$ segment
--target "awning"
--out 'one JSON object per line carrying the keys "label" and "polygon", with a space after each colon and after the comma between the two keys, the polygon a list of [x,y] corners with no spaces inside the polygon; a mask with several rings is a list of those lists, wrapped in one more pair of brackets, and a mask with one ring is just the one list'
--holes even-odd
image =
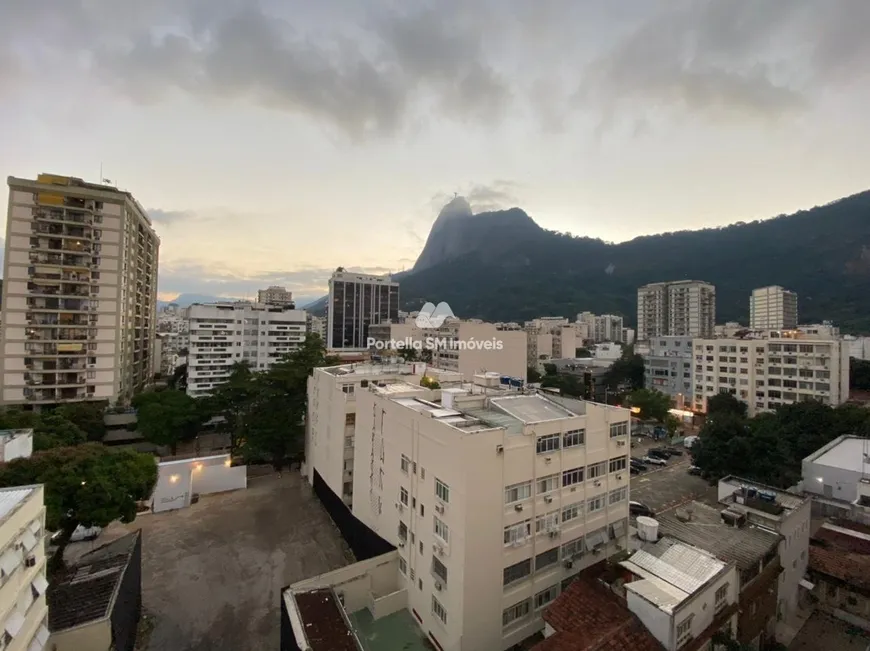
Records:
{"label": "awning", "polygon": [[13,611],[7,618],[4,628],[9,635],[14,638],[19,632],[25,622],[25,618],[19,611]]}
{"label": "awning", "polygon": [[32,521],[28,527],[31,532],[35,535],[39,533],[42,528],[42,522],[38,519]]}
{"label": "awning", "polygon": [[33,533],[28,530],[24,530],[26,531],[22,534],[21,541],[27,551],[32,550],[37,544],[37,540]]}
{"label": "awning", "polygon": [[35,577],[32,583],[33,587],[39,595],[44,594],[48,586],[48,582],[44,576],[40,574]]}
{"label": "awning", "polygon": [[585,540],[586,550],[591,551],[607,543],[607,536],[605,530],[599,530],[586,536]]}
{"label": "awning", "polygon": [[613,538],[621,538],[625,533],[625,523],[624,519],[614,523],[611,526]]}
{"label": "awning", "polygon": [[23,555],[20,549],[8,548],[0,557],[0,568],[5,576],[10,576],[21,563],[23,559]]}

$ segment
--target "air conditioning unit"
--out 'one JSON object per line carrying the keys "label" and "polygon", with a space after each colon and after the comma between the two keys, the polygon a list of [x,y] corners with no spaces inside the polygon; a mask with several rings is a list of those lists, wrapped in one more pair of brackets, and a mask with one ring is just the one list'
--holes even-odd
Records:
{"label": "air conditioning unit", "polygon": [[497,444],[496,449],[497,454],[502,454],[504,449],[504,446],[502,445],[498,445]]}
{"label": "air conditioning unit", "polygon": [[618,440],[617,443],[618,446],[625,446],[626,444],[627,443],[623,440]]}
{"label": "air conditioning unit", "polygon": [[552,457],[548,457],[550,456],[546,457],[545,458],[545,463],[551,463],[552,459]]}
{"label": "air conditioning unit", "polygon": [[437,591],[441,591],[443,588],[443,587],[441,583],[437,581],[435,581],[434,586]]}
{"label": "air conditioning unit", "polygon": [[36,560],[35,556],[28,556],[25,560],[25,566],[28,567],[34,567],[36,564]]}
{"label": "air conditioning unit", "polygon": [[518,512],[523,510],[523,506],[521,504],[517,504],[514,508]]}
{"label": "air conditioning unit", "polygon": [[552,503],[553,499],[553,497],[548,495],[544,498],[546,503]]}
{"label": "air conditioning unit", "polygon": [[621,480],[623,476],[622,474],[617,474],[616,477],[617,480]]}
{"label": "air conditioning unit", "polygon": [[601,485],[601,481],[599,480],[595,480],[594,482],[594,486],[599,487]]}
{"label": "air conditioning unit", "polygon": [[436,504],[435,509],[436,513],[443,514],[445,510],[445,507],[441,504]]}
{"label": "air conditioning unit", "polygon": [[398,545],[400,548],[404,548],[405,546],[405,542],[403,541],[399,541]]}
{"label": "air conditioning unit", "polygon": [[558,529],[554,529],[549,531],[549,535],[551,538],[555,538],[559,534],[559,530]]}
{"label": "air conditioning unit", "polygon": [[570,569],[573,567],[573,560],[569,559],[570,560],[566,560],[563,564],[565,568]]}

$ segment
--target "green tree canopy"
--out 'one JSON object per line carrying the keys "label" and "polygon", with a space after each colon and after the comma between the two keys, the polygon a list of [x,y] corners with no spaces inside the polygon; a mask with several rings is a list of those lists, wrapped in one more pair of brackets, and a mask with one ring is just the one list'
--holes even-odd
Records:
{"label": "green tree canopy", "polygon": [[623,357],[615,361],[608,370],[604,377],[604,384],[612,391],[619,391],[624,389],[633,390],[644,388],[644,362],[642,356],[634,354],[630,348],[626,347],[623,352]]}
{"label": "green tree canopy", "polygon": [[671,404],[671,400],[669,396],[661,392],[651,389],[642,389],[637,389],[630,393],[627,399],[629,406],[640,408],[640,417],[645,420],[653,419],[661,423],[666,421]]}
{"label": "green tree canopy", "polygon": [[527,372],[527,382],[531,383],[535,383],[540,382],[543,376],[541,374],[536,368],[532,367],[528,367]]}
{"label": "green tree canopy", "polygon": [[867,391],[870,390],[870,361],[852,358],[850,360],[850,389],[855,390]]}
{"label": "green tree canopy", "polygon": [[133,405],[137,410],[137,429],[147,441],[159,446],[170,446],[173,455],[176,454],[178,444],[183,441],[192,440],[196,435],[205,415],[197,401],[182,391],[168,389],[168,390],[145,392],[134,397]]}
{"label": "green tree canopy", "polygon": [[707,400],[707,416],[709,418],[718,414],[731,414],[742,417],[746,417],[748,410],[748,405],[729,393],[719,393]]}
{"label": "green tree canopy", "polygon": [[101,402],[79,402],[62,405],[56,409],[55,413],[75,425],[85,433],[88,441],[101,442],[105,436],[106,430],[104,419],[107,403]]}
{"label": "green tree canopy", "polygon": [[63,417],[58,411],[35,412],[10,409],[0,412],[0,429],[33,429],[33,445],[35,451],[42,451],[57,447],[74,446],[85,442],[87,438],[85,433],[72,422]]}

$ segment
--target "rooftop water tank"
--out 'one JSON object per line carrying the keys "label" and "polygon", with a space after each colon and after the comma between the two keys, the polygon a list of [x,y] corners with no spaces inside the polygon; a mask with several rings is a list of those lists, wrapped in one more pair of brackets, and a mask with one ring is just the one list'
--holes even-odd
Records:
{"label": "rooftop water tank", "polygon": [[655,542],[658,538],[659,523],[653,518],[645,516],[639,516],[637,520],[638,537],[642,540],[650,542]]}

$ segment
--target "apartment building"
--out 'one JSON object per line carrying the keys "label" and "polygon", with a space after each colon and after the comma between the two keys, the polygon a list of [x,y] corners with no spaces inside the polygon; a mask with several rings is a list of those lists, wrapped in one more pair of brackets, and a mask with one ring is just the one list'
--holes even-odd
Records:
{"label": "apartment building", "polygon": [[691,337],[673,336],[652,337],[649,341],[649,352],[644,353],[645,385],[646,389],[653,389],[669,395],[681,410],[685,405],[692,406],[693,394],[692,372],[694,367],[693,352],[693,341]]}
{"label": "apartment building", "polygon": [[750,300],[750,328],[754,330],[771,330],[794,329],[798,326],[798,301],[796,292],[789,291],[780,286],[769,286],[753,290]]}
{"label": "apartment building", "polygon": [[567,319],[559,317],[546,317],[525,323],[525,330],[527,334],[527,368],[535,368],[542,372],[544,363],[552,359],[574,358],[578,344],[574,324],[569,324]]}
{"label": "apartment building", "polygon": [[708,283],[692,280],[652,283],[638,289],[638,319],[637,340],[641,341],[664,335],[698,337],[712,337],[715,323],[715,287]]}
{"label": "apartment building", "polygon": [[723,392],[730,393],[747,404],[750,416],[784,405],[802,401],[815,400],[833,406],[841,404],[849,398],[849,366],[848,347],[841,340],[805,334],[799,331],[769,331],[749,334],[741,338],[694,339],[694,410],[705,412],[708,398]]}
{"label": "apartment building", "polygon": [[319,335],[325,346],[327,341],[327,333],[326,329],[327,325],[327,319],[308,314],[307,320],[308,318],[307,331],[310,333]]}
{"label": "apartment building", "polygon": [[735,564],[723,561],[705,551],[666,536],[648,542],[619,565],[631,574],[625,585],[627,606],[667,651],[675,651],[685,648],[711,650],[713,636],[719,632],[735,634],[737,628],[738,596],[738,578]]}
{"label": "apartment building", "polygon": [[435,367],[461,373],[466,380],[470,380],[476,375],[483,372],[495,372],[525,381],[527,372],[528,354],[527,349],[528,335],[524,330],[501,329],[495,324],[474,320],[447,319],[439,328],[423,331],[424,346],[431,344],[432,356],[432,363]]}
{"label": "apartment building", "polygon": [[369,335],[369,326],[392,321],[398,323],[399,294],[399,284],[391,280],[390,276],[376,276],[351,272],[339,267],[329,279],[329,298],[327,320],[327,348],[332,349],[346,349],[363,350],[367,348],[366,342]]}
{"label": "apartment building", "polygon": [[590,312],[582,312],[577,315],[577,322],[586,325],[586,339],[591,339],[593,343],[609,342],[622,343],[630,343],[625,340],[626,335],[623,317],[609,314],[600,315],[596,315]]}
{"label": "apartment building", "polygon": [[240,302],[239,303],[195,304],[189,308],[188,396],[199,397],[207,395],[216,387],[228,379],[235,363],[247,363],[253,370],[260,371],[268,369],[271,365],[301,346],[306,337],[307,317],[305,311],[265,305]]}
{"label": "apartment building", "polygon": [[9,192],[2,306],[3,320],[0,336],[4,404],[43,405],[86,400],[107,400],[113,403],[125,403],[150,384],[154,342],[159,240],[145,211],[130,193],[108,185],[89,184],[78,178],[40,174],[36,180],[8,177]]}
{"label": "apartment building", "polygon": [[784,620],[794,615],[798,605],[798,591],[807,569],[807,560],[809,545],[811,509],[811,501],[808,497],[732,476],[720,480],[718,486],[718,502],[726,507],[723,516],[739,526],[749,525],[764,528],[777,533],[780,537],[778,553],[783,570],[780,575],[778,585],[777,620]]}
{"label": "apartment building", "polygon": [[46,570],[44,487],[39,485],[0,489],[0,572],[2,576],[0,583],[0,620],[3,624],[3,651],[41,651],[48,648],[47,643],[49,636],[46,592],[48,585]]}
{"label": "apartment building", "polygon": [[295,303],[292,296],[292,292],[281,286],[271,286],[266,289],[258,290],[257,303],[293,309],[295,308]]}
{"label": "apartment building", "polygon": [[[508,648],[544,628],[541,613],[576,573],[626,547],[628,530],[629,450],[630,415],[627,409],[520,392],[478,393],[464,389],[433,391],[406,382],[372,384],[357,394],[353,515],[376,534],[398,548],[398,563],[407,605],[418,623],[446,651],[489,651]],[[481,375],[474,383],[492,386],[499,378]]]}

